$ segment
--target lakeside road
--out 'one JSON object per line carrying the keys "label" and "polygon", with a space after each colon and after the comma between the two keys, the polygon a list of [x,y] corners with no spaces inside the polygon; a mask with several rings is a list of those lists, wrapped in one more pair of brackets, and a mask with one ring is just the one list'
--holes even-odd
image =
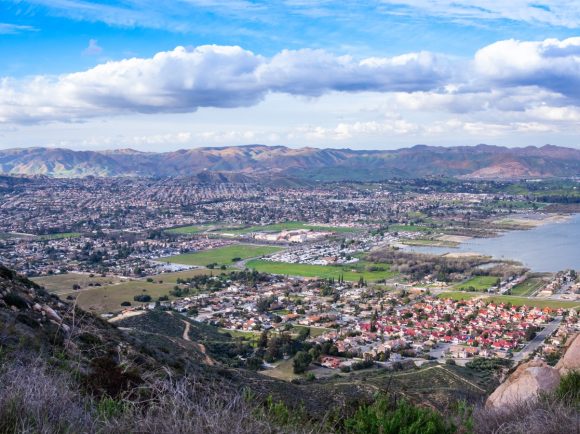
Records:
{"label": "lakeside road", "polygon": [[536,336],[519,352],[515,353],[512,360],[517,364],[519,363],[527,357],[533,352],[541,346],[545,339],[552,335],[557,329],[562,321],[562,316],[557,317],[545,327],[542,331],[538,332]]}

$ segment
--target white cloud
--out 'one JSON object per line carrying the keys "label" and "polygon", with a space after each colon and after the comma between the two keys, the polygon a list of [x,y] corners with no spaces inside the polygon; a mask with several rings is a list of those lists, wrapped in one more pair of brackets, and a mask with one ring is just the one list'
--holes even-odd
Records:
{"label": "white cloud", "polygon": [[455,20],[492,20],[505,19],[524,22],[577,28],[580,23],[580,5],[577,1],[561,0],[531,1],[527,0],[381,0],[383,4],[388,5],[387,12],[402,14],[419,14],[443,17]]}
{"label": "white cloud", "polygon": [[135,58],[102,64],[86,71],[55,77],[40,76],[24,81],[7,78],[0,81],[0,122],[26,122],[81,119],[89,117],[136,112],[145,113],[163,113],[192,112],[201,107],[216,107],[223,108],[251,106],[259,102],[270,92],[307,96],[318,96],[331,91],[357,92],[370,90],[379,92],[429,90],[446,82],[451,71],[445,59],[429,53],[415,53],[392,58],[375,58],[358,61],[346,56],[337,57],[321,50],[284,51],[269,59],[235,46],[202,46],[192,49],[178,47],[171,51],[161,52],[149,59]]}
{"label": "white cloud", "polygon": [[8,23],[0,23],[0,35],[13,35],[25,32],[35,32],[39,30],[33,26],[25,25],[19,25]]}
{"label": "white cloud", "polygon": [[542,41],[522,41],[512,40],[500,41],[485,47],[476,53],[474,61],[475,71],[481,79],[486,79],[497,85],[506,86],[535,86],[556,92],[571,98],[580,98],[580,36],[563,40],[549,39]]}

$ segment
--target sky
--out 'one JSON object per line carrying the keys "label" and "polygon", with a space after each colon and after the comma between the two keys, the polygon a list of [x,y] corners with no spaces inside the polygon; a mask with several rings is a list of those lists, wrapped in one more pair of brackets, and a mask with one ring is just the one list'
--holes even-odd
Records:
{"label": "sky", "polygon": [[364,149],[393,149],[420,144],[445,146],[487,144],[511,146],[540,146],[548,144],[580,148],[580,0],[185,0],[0,0],[0,149],[35,146],[62,147],[83,150],[126,148],[160,152],[184,148],[256,144]]}

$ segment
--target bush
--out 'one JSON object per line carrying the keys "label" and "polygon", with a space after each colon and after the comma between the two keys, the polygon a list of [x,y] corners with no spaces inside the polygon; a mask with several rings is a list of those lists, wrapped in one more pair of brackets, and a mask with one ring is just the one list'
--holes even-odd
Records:
{"label": "bush", "polygon": [[572,403],[580,404],[580,371],[573,371],[568,373],[562,377],[558,388],[556,391],[556,396],[560,399],[567,402]]}
{"label": "bush", "polygon": [[312,357],[309,353],[302,351],[296,352],[293,362],[293,370],[295,374],[299,374],[304,373],[309,366],[312,361]]}
{"label": "bush", "polygon": [[449,423],[438,413],[430,409],[414,406],[403,400],[394,403],[387,397],[381,397],[372,404],[361,406],[352,417],[346,419],[344,425],[347,433],[356,434],[449,434],[456,432],[455,427]]}
{"label": "bush", "polygon": [[142,294],[140,295],[138,295],[134,296],[134,301],[141,302],[150,302],[152,299],[150,295]]}

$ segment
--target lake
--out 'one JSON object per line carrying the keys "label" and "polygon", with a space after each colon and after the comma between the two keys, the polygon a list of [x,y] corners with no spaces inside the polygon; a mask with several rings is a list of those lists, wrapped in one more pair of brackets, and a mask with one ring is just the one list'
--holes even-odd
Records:
{"label": "lake", "polygon": [[512,231],[506,232],[497,237],[491,238],[477,238],[461,244],[456,248],[417,246],[405,248],[419,253],[442,254],[453,252],[475,252],[491,256],[497,259],[512,259],[520,262],[534,271],[543,272],[555,272],[566,269],[573,269],[580,270],[580,214],[576,214],[566,221],[558,223],[548,223],[530,230]]}

